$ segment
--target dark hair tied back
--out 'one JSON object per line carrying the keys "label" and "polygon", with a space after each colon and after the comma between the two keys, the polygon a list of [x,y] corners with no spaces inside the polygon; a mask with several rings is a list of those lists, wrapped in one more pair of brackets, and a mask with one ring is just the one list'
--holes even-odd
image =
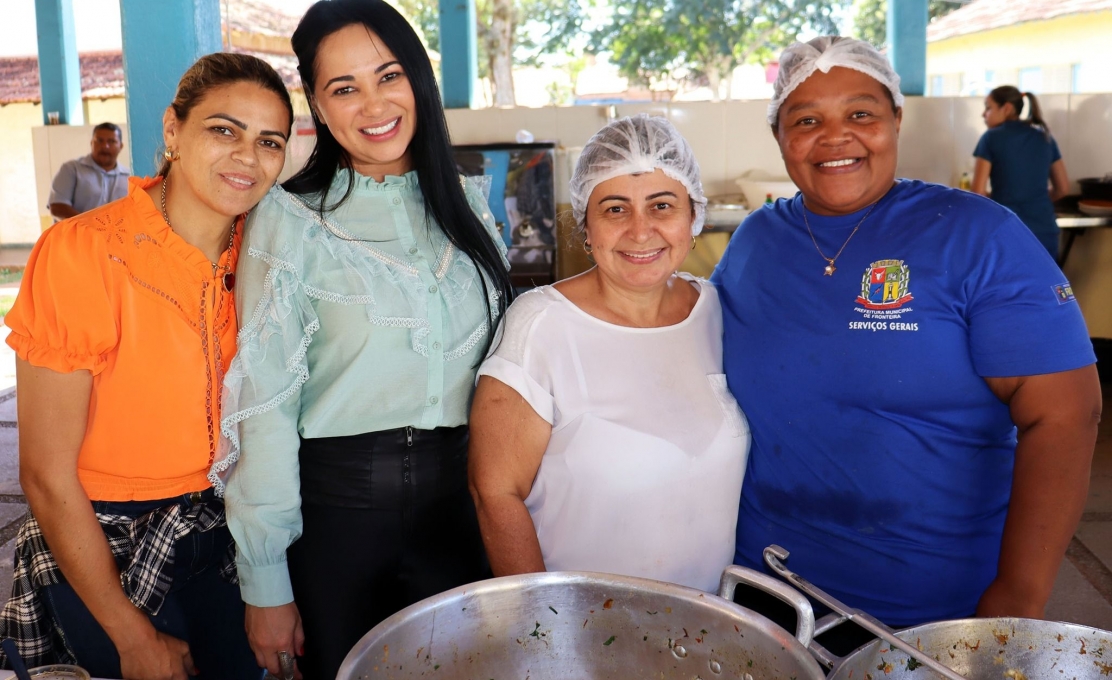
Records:
{"label": "dark hair tied back", "polygon": [[[500,253],[483,224],[471,208],[457,172],[437,82],[427,52],[407,20],[384,0],[320,0],[310,7],[292,35],[291,43],[298,60],[298,69],[306,95],[314,96],[316,81],[316,63],[321,43],[330,35],[348,26],[359,25],[374,33],[393,53],[404,71],[413,91],[415,102],[415,132],[408,149],[429,218],[437,225],[454,246],[467,255],[485,276],[480,277],[491,329],[487,337],[487,349],[494,334],[496,317],[502,315],[513,296],[513,290]],[[348,200],[354,188],[354,171],[348,173],[346,190],[338,197],[328,196],[331,185],[339,169],[353,170],[351,158],[332,133],[318,118],[315,109],[312,114],[316,130],[316,144],[303,168],[282,185],[288,192],[308,197],[320,214],[334,210]],[[490,306],[488,280],[498,294],[497,307]]]}
{"label": "dark hair tied back", "polygon": [[[1033,93],[1025,93],[1013,86],[1007,85],[995,88],[988,95],[998,107],[1002,107],[1006,104],[1011,104],[1016,115],[1021,121],[1043,130],[1049,140],[1050,130],[1042,115],[1041,108],[1036,97]],[[1024,97],[1030,102],[1030,114],[1025,120],[1022,116],[1024,109]]]}
{"label": "dark hair tied back", "polygon": [[[179,120],[185,121],[195,106],[214,89],[243,82],[253,83],[276,94],[286,108],[291,126],[294,114],[290,96],[281,78],[273,68],[263,60],[247,54],[222,52],[206,55],[197,60],[183,75],[179,82],[174,99],[170,105]],[[158,174],[165,177],[170,170],[171,162],[164,160]]]}

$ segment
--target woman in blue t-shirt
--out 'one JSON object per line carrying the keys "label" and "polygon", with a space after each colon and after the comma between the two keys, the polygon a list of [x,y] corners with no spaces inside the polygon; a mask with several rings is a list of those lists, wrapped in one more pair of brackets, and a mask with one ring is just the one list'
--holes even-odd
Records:
{"label": "woman in blue t-shirt", "polygon": [[[1058,231],[1053,202],[1068,192],[1068,179],[1066,169],[1057,145],[1042,117],[1038,102],[1034,94],[1021,92],[1011,85],[994,88],[985,99],[984,119],[988,129],[980,139],[974,153],[976,159],[972,188],[974,192],[990,197],[1013,211],[1032,231],[1056,259],[1058,254]],[[1024,110],[1024,97],[1030,102],[1030,115],[1024,119],[1020,118]],[[991,197],[987,186],[989,178],[992,186]],[[1048,192],[1048,177],[1051,187]]]}

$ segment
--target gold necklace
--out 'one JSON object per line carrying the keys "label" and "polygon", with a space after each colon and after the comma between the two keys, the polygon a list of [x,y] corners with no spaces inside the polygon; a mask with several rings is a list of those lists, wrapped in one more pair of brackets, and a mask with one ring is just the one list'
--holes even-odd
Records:
{"label": "gold necklace", "polygon": [[840,256],[849,242],[857,232],[860,227],[880,201],[878,199],[869,209],[857,224],[837,252],[832,258],[828,258],[819,247],[811,229],[807,217],[807,208],[801,204],[806,228],[815,247],[820,256],[828,263],[824,270],[824,276],[832,276],[836,269],[834,264],[836,259]]}
{"label": "gold necklace", "polygon": [[[225,272],[222,278],[222,283],[225,291],[230,292],[234,286],[235,282],[235,274],[231,270],[230,265],[219,265],[215,262],[211,263],[213,276],[215,278],[218,268]],[[169,220],[166,207],[166,192],[167,180],[165,177],[162,182],[161,191],[161,209],[162,215],[168,226],[173,229],[172,225]],[[234,246],[235,228],[235,221],[231,227],[227,251],[230,252]]]}

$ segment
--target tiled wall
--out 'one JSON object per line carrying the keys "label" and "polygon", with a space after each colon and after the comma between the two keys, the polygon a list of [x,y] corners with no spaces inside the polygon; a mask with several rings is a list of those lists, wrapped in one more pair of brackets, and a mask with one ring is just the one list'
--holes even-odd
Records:
{"label": "tiled wall", "polygon": [[[669,117],[693,146],[700,165],[708,194],[736,193],[735,179],[747,170],[756,169],[781,177],[785,174],[778,150],[765,119],[766,101],[734,101],[717,103],[699,102],[621,105],[614,107],[617,117],[644,112]],[[985,128],[980,116],[984,102],[979,98],[917,98],[908,98],[901,131],[899,175],[956,186],[962,172],[973,170],[972,151]],[[447,117],[455,143],[510,142],[521,128],[530,131],[537,140],[553,140],[569,150],[568,160],[606,120],[607,107],[554,107],[537,109],[450,110]],[[1112,94],[1050,95],[1041,98],[1045,116],[1061,148],[1071,178],[1100,176],[1112,171]]]}

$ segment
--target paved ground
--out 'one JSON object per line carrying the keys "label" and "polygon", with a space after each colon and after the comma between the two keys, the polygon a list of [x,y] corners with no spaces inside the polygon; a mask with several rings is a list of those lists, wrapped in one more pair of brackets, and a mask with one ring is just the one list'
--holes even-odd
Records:
{"label": "paved ground", "polygon": [[[1112,631],[1112,407],[1101,426],[1093,464],[1089,497],[1084,516],[1060,568],[1052,598],[1047,609],[1047,619],[1078,623]],[[7,327],[0,327],[0,598],[6,595],[11,578],[15,534],[27,511],[18,480],[18,433],[16,427],[16,396],[14,372],[14,354],[2,340],[7,336]],[[26,263],[28,250],[0,249],[0,267]],[[0,285],[0,296],[15,294],[19,284]],[[1105,404],[1112,404],[1112,384],[1105,384]]]}

